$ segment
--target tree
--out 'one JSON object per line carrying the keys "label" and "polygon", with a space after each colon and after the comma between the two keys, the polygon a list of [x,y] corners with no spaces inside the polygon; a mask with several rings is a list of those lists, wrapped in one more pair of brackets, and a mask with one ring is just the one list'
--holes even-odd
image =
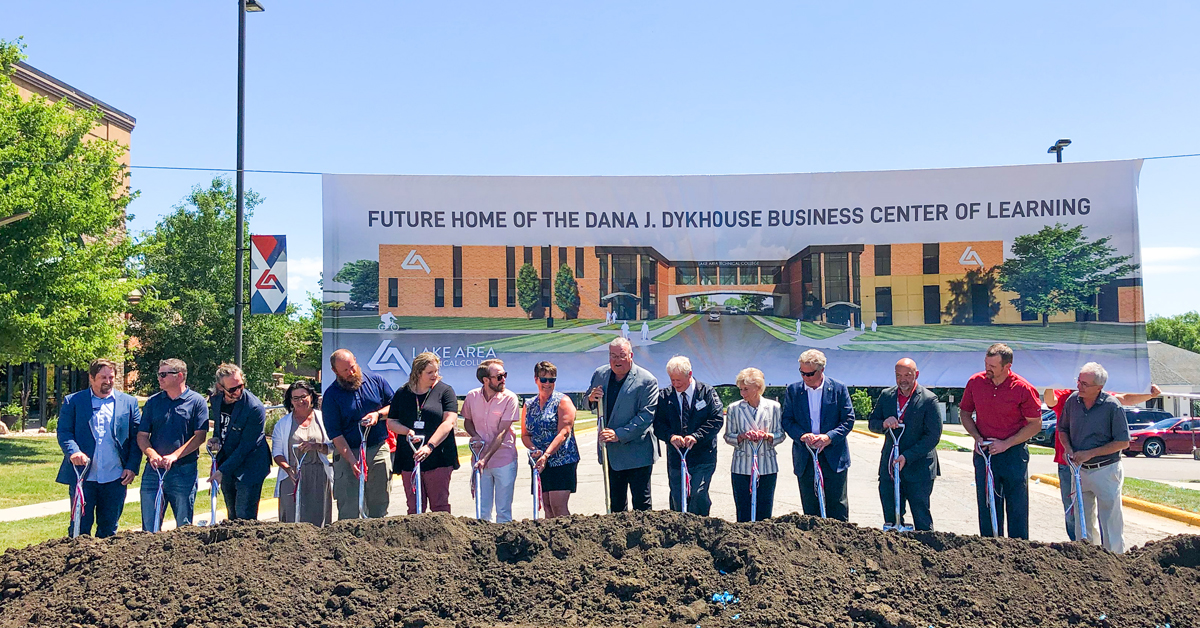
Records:
{"label": "tree", "polygon": [[334,277],[334,281],[351,285],[350,300],[357,303],[377,302],[379,290],[379,265],[378,261],[364,259],[345,263]]}
{"label": "tree", "polygon": [[128,172],[119,162],[127,149],[116,142],[87,137],[102,115],[98,109],[76,110],[65,98],[52,104],[37,94],[23,101],[11,79],[14,64],[22,58],[20,42],[0,41],[0,218],[28,212],[30,217],[0,227],[0,362],[40,362],[81,367],[98,357],[122,358],[126,330],[121,318],[128,307],[127,296],[142,286],[139,281],[128,281],[127,265],[134,249],[123,228],[131,195],[127,190]]}
{"label": "tree", "polygon": [[1083,233],[1084,225],[1067,228],[1063,223],[1045,227],[1035,234],[1016,236],[1011,248],[1013,257],[999,265],[998,281],[1001,289],[1017,293],[1019,297],[1009,300],[1022,311],[1041,314],[1043,326],[1048,326],[1049,315],[1073,311],[1095,312],[1094,298],[1101,287],[1117,279],[1126,277],[1137,270],[1138,265],[1128,263],[1132,256],[1114,256],[1115,248],[1108,244],[1112,237],[1104,237],[1090,243]]}
{"label": "tree", "polygon": [[[140,244],[138,272],[152,283],[150,289],[134,311],[132,329],[141,346],[135,356],[141,388],[148,391],[156,388],[155,374],[160,359],[181,358],[188,364],[190,385],[202,391],[211,385],[216,366],[233,358],[233,312],[236,241],[236,216],[235,193],[228,179],[216,177],[207,189],[197,185],[174,211],[160,219],[154,230],[145,234]],[[286,365],[295,365],[304,349],[295,304],[290,304],[286,316],[258,315],[245,317],[243,366],[248,386],[261,397],[276,400],[271,374]],[[245,196],[246,218],[262,200],[251,190]],[[250,277],[247,258],[245,276]]]}
{"label": "tree", "polygon": [[1146,335],[1148,340],[1155,340],[1194,352],[1200,353],[1200,312],[1194,311],[1170,317],[1153,317],[1146,324]]}
{"label": "tree", "polygon": [[532,318],[534,310],[539,307],[541,298],[540,293],[540,282],[536,271],[532,264],[526,263],[518,270],[517,285],[517,294],[519,307],[527,313],[527,317]]}
{"label": "tree", "polygon": [[571,268],[564,263],[558,271],[554,283],[554,295],[555,303],[564,314],[567,319],[577,319],[580,305],[578,286]]}
{"label": "tree", "polygon": [[301,368],[314,370],[319,372],[323,367],[322,345],[323,341],[323,308],[320,296],[308,293],[310,309],[308,314],[300,317],[297,323],[297,335],[303,348],[297,364]]}

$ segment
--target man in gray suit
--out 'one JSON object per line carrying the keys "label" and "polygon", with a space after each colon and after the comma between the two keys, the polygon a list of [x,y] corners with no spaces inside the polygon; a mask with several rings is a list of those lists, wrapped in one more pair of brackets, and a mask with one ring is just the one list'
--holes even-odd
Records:
{"label": "man in gray suit", "polygon": [[599,403],[604,403],[605,428],[598,434],[598,447],[606,446],[609,466],[610,505],[613,512],[625,511],[627,507],[627,492],[632,495],[632,507],[636,510],[651,510],[651,472],[658,453],[655,448],[652,424],[658,400],[658,382],[650,372],[633,364],[633,347],[627,338],[618,337],[609,344],[609,365],[598,368],[591,377],[589,404],[594,407]]}

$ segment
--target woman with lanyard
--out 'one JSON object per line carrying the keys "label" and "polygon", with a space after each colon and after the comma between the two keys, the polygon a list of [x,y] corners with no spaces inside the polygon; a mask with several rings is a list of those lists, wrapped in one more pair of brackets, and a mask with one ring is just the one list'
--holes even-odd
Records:
{"label": "woman with lanyard", "polygon": [[759,521],[771,517],[778,469],[777,457],[775,449],[786,437],[781,421],[781,408],[780,403],[761,397],[766,388],[764,374],[757,368],[745,368],[737,376],[735,382],[743,398],[729,405],[726,418],[725,442],[735,447],[731,467],[733,492],[738,522]]}
{"label": "woman with lanyard", "polygon": [[[275,496],[279,498],[278,512],[280,522],[304,522],[323,527],[332,521],[332,492],[333,470],[328,457],[332,445],[323,425],[321,413],[318,409],[318,392],[307,380],[298,380],[289,387],[284,396],[284,406],[289,412],[276,423],[272,433],[272,456],[278,468]],[[298,517],[296,512],[298,503],[300,510]]]}
{"label": "woman with lanyard", "polygon": [[568,504],[569,497],[577,489],[577,467],[580,457],[574,433],[576,409],[570,398],[555,391],[557,374],[557,368],[550,361],[542,361],[535,365],[534,372],[538,395],[528,400],[525,405],[521,423],[522,443],[530,450],[541,478],[542,500],[547,518],[569,515]]}
{"label": "woman with lanyard", "polygon": [[439,377],[440,359],[433,352],[424,352],[413,358],[409,381],[393,395],[389,413],[388,429],[399,436],[402,441],[396,448],[393,468],[402,475],[408,506],[408,514],[418,513],[417,493],[414,489],[414,474],[416,463],[420,464],[420,512],[436,511],[450,513],[449,492],[451,472],[459,467],[458,454],[454,434],[458,417],[457,397],[453,389]]}

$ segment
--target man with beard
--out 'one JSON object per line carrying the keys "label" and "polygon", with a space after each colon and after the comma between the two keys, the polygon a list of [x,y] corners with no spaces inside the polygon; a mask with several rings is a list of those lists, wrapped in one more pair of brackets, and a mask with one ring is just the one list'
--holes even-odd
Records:
{"label": "man with beard", "polygon": [[70,486],[71,499],[75,499],[77,473],[82,473],[84,506],[79,527],[80,534],[91,534],[92,523],[96,522],[96,536],[102,538],[114,535],[124,506],[128,486],[138,474],[141,462],[141,452],[134,443],[142,415],[136,398],[113,389],[116,367],[113,361],[98,358],[90,364],[88,370],[89,388],[67,396],[60,412],[57,435],[65,457],[55,481]]}
{"label": "man with beard", "polygon": [[[915,361],[904,357],[895,364],[895,374],[897,385],[883,390],[868,419],[868,428],[877,434],[890,430],[884,441],[879,468],[879,490],[885,521],[895,526],[902,526],[906,501],[916,530],[934,530],[930,507],[930,498],[938,471],[936,448],[942,432],[942,422],[936,396],[918,383],[919,372]],[[899,429],[899,453],[896,459],[900,477],[900,520],[896,520],[896,497],[891,455],[895,444],[891,433]]]}
{"label": "man with beard", "polygon": [[[386,418],[394,391],[388,382],[375,373],[364,373],[359,367],[353,352],[340,348],[330,356],[330,364],[337,380],[326,389],[322,400],[323,422],[336,451],[334,458],[334,497],[337,503],[339,520],[359,517],[359,477],[365,470],[366,474],[363,499],[365,515],[372,518],[385,517],[390,503],[391,480],[391,457],[386,446],[387,432],[386,422],[379,419]],[[363,442],[361,428],[366,428],[366,464],[359,460]]]}
{"label": "man with beard", "polygon": [[481,512],[484,520],[491,520],[494,505],[496,524],[512,521],[512,505],[518,465],[513,424],[519,420],[519,405],[517,396],[506,388],[506,374],[502,359],[483,360],[476,371],[482,386],[467,393],[462,408],[465,429],[474,441],[484,442],[484,446],[477,461],[473,461],[479,474],[479,486],[475,487],[481,501]]}
{"label": "man with beard", "polygon": [[264,434],[266,413],[263,403],[245,387],[244,372],[236,364],[220,364],[216,372],[216,392],[210,399],[210,416],[215,417],[214,436],[208,443],[216,453],[217,470],[210,479],[213,486],[220,486],[226,505],[229,519],[257,519],[262,486],[271,466],[270,448]]}

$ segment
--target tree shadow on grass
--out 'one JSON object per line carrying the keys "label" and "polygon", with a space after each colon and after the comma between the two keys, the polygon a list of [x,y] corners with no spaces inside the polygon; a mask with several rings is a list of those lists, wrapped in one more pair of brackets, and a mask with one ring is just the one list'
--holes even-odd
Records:
{"label": "tree shadow on grass", "polygon": [[23,438],[0,438],[0,465],[17,464],[29,464],[53,462],[61,457],[62,453],[55,439],[34,439],[21,437]]}

